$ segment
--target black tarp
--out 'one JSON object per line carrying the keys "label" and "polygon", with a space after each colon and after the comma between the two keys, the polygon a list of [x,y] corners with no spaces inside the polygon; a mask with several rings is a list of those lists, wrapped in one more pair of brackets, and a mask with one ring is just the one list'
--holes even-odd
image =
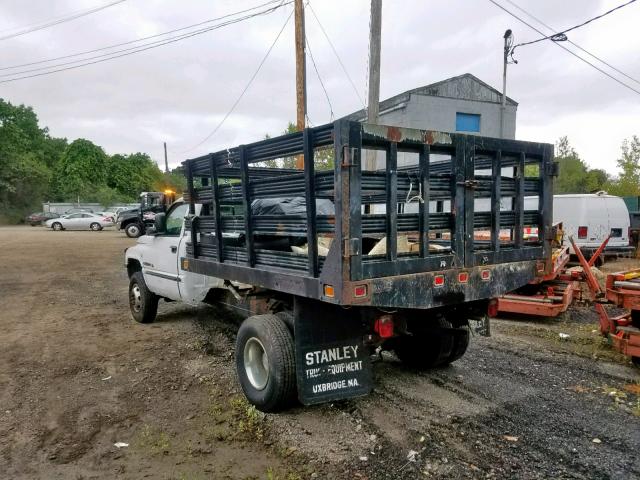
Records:
{"label": "black tarp", "polygon": [[[279,197],[275,198],[257,199],[252,202],[252,215],[306,215],[306,201],[304,197]],[[332,201],[328,199],[316,199],[316,215],[334,215],[335,211],[334,206]]]}

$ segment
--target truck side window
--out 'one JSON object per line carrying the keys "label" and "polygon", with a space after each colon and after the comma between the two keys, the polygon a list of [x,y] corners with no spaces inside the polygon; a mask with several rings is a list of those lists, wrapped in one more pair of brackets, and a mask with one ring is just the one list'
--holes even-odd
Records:
{"label": "truck side window", "polygon": [[189,204],[181,204],[172,210],[168,215],[166,222],[166,235],[172,235],[176,236],[180,234],[181,229],[184,218],[188,211]]}

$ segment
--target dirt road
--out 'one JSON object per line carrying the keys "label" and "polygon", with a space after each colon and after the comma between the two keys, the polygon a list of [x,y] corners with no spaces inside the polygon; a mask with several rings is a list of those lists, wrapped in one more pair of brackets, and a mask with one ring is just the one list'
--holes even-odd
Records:
{"label": "dirt road", "polygon": [[[52,232],[39,228],[0,228],[0,387],[0,477],[9,479],[126,478],[198,479],[211,478],[267,478],[272,479],[335,478],[385,479],[428,478],[640,478],[640,375],[602,342],[584,313],[564,321],[523,322],[495,321],[492,338],[474,338],[467,356],[450,367],[427,373],[408,372],[389,354],[375,364],[376,390],[366,398],[264,416],[248,406],[239,393],[232,361],[234,330],[223,311],[209,307],[195,309],[174,304],[161,304],[158,322],[148,326],[136,324],[129,317],[126,300],[127,280],[122,264],[122,250],[134,242],[118,232]],[[559,332],[571,334],[567,341],[560,341]],[[117,449],[116,442],[129,444]]]}

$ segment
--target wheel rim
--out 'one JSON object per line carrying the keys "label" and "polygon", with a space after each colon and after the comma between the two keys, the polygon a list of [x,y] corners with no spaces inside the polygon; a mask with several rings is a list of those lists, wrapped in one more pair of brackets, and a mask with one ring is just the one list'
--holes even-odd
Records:
{"label": "wheel rim", "polygon": [[55,230],[59,230],[61,229],[61,225],[59,223],[55,223],[53,226],[54,231]]}
{"label": "wheel rim", "polygon": [[130,291],[130,304],[133,311],[137,313],[141,311],[142,305],[141,291],[138,284],[134,284]]}
{"label": "wheel rim", "polygon": [[138,227],[136,226],[130,226],[128,229],[129,233],[132,235],[138,235],[139,231]]}
{"label": "wheel rim", "polygon": [[91,229],[95,231],[97,231],[99,229],[99,225],[95,223],[91,225]]}
{"label": "wheel rim", "polygon": [[244,349],[244,366],[247,377],[252,386],[258,390],[263,390],[267,385],[269,378],[269,363],[266,351],[262,343],[257,338],[253,337],[246,342]]}

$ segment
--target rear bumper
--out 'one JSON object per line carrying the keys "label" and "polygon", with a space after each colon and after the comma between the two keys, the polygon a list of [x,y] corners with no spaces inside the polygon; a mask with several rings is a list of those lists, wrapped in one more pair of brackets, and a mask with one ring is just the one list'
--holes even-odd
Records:
{"label": "rear bumper", "polygon": [[[450,305],[454,305],[499,297],[532,281],[537,275],[537,261],[524,261],[490,265],[465,269],[454,269],[416,274],[376,278],[364,281],[344,282],[342,305],[365,305],[388,308],[408,308],[427,309]],[[354,292],[356,287],[366,284],[368,295],[364,298],[356,298],[348,293]],[[459,275],[462,271],[467,273],[467,282],[460,282]],[[436,286],[436,276],[444,276],[444,281],[440,286]]]}
{"label": "rear bumper", "polygon": [[[608,245],[601,254],[604,256],[622,256],[630,254],[635,251],[635,247],[631,245],[612,245],[614,246]],[[582,253],[588,256],[592,255],[598,248],[598,246],[579,246]],[[571,253],[574,254],[573,250],[571,248]]]}

